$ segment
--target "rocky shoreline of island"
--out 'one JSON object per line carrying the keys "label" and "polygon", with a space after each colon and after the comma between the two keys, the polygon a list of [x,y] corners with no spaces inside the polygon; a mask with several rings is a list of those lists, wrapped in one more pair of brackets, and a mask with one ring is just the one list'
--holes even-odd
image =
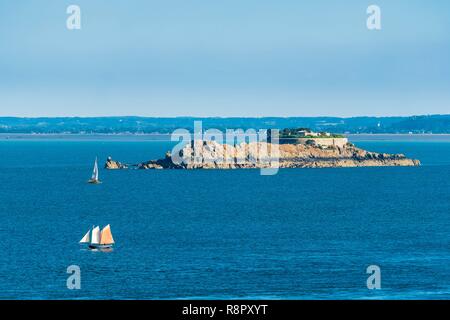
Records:
{"label": "rocky shoreline of island", "polygon": [[[243,143],[235,145],[220,144],[214,141],[192,141],[177,152],[177,161],[173,161],[173,156],[169,150],[163,158],[132,164],[125,164],[108,157],[104,167],[111,170],[120,169],[224,169],[269,168],[273,167],[282,168],[322,168],[400,166],[420,166],[420,160],[411,159],[402,154],[392,154],[371,152],[361,149],[350,143],[343,145],[334,145],[325,146],[312,143],[308,144],[297,143],[276,144],[261,142]],[[274,150],[276,150],[276,157],[274,157]]]}

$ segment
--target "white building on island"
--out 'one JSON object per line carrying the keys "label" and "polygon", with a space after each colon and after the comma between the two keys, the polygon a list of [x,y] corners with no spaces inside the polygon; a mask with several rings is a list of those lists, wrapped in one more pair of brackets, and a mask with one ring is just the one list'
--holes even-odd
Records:
{"label": "white building on island", "polygon": [[318,133],[308,129],[303,129],[295,132],[295,137],[290,138],[291,133],[284,137],[280,139],[280,143],[285,144],[285,143],[290,144],[292,143],[297,144],[309,144],[312,140],[315,145],[322,147],[336,147],[343,148],[348,144],[348,139],[342,136],[335,136],[328,132],[322,132]]}

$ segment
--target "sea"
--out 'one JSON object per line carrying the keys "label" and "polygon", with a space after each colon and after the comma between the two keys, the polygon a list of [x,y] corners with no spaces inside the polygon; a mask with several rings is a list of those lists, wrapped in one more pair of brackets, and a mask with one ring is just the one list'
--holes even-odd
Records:
{"label": "sea", "polygon": [[[136,163],[161,157],[176,144],[161,136],[56,136],[0,135],[0,299],[450,299],[450,135],[384,135],[380,136],[358,135],[349,137],[357,146],[371,151],[402,154],[421,161],[421,167],[330,168],[324,169],[283,169],[273,176],[262,176],[259,170],[104,170],[103,165],[108,156],[125,163]],[[91,227],[110,225],[116,244],[111,252],[90,251],[78,242]],[[99,160],[101,185],[87,184],[96,156]],[[379,289],[368,289],[371,265],[379,268]],[[69,286],[75,276],[80,289]],[[73,266],[80,271],[72,274]]]}

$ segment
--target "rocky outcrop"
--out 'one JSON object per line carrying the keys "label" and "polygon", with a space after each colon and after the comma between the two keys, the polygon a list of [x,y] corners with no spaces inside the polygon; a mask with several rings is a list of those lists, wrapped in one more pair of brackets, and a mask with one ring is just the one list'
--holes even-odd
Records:
{"label": "rocky outcrop", "polygon": [[407,158],[402,154],[390,154],[370,152],[356,147],[350,143],[342,147],[336,146],[325,147],[321,146],[304,144],[287,144],[275,145],[263,142],[243,143],[234,146],[225,144],[220,144],[214,141],[194,141],[183,147],[177,160],[168,151],[164,158],[133,165],[125,165],[109,158],[104,168],[111,169],[123,169],[127,168],[148,169],[224,169],[247,168],[267,168],[271,167],[288,168],[310,168],[343,167],[384,166],[419,166],[421,161]]}
{"label": "rocky outcrop", "polygon": [[181,165],[174,164],[172,160],[171,154],[170,152],[166,152],[165,157],[162,159],[155,160],[151,160],[147,162],[141,163],[135,166],[139,169],[183,169],[183,166]]}

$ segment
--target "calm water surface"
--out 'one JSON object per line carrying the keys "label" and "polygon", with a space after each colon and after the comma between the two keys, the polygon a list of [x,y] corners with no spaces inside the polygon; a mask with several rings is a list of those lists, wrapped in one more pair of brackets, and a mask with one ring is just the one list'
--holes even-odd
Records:
{"label": "calm water surface", "polygon": [[[357,145],[372,151],[403,154],[422,160],[422,167],[314,169],[287,169],[274,176],[261,176],[258,170],[212,171],[139,171],[100,171],[101,185],[87,185],[95,155],[103,162],[109,154],[120,161],[133,163],[160,157],[172,147],[172,143],[161,141],[120,141],[101,138],[84,140],[2,139],[0,143],[0,299],[85,298],[141,299],[192,298],[220,299],[225,298],[344,299],[374,298],[415,299],[450,299],[450,139],[420,141],[357,139]],[[89,252],[79,246],[78,241],[93,224],[104,225],[110,223],[117,245],[112,253]],[[372,264],[380,265],[382,272],[382,290],[370,291],[366,288],[366,267]],[[81,267],[81,290],[68,290],[66,267],[75,264]]]}

